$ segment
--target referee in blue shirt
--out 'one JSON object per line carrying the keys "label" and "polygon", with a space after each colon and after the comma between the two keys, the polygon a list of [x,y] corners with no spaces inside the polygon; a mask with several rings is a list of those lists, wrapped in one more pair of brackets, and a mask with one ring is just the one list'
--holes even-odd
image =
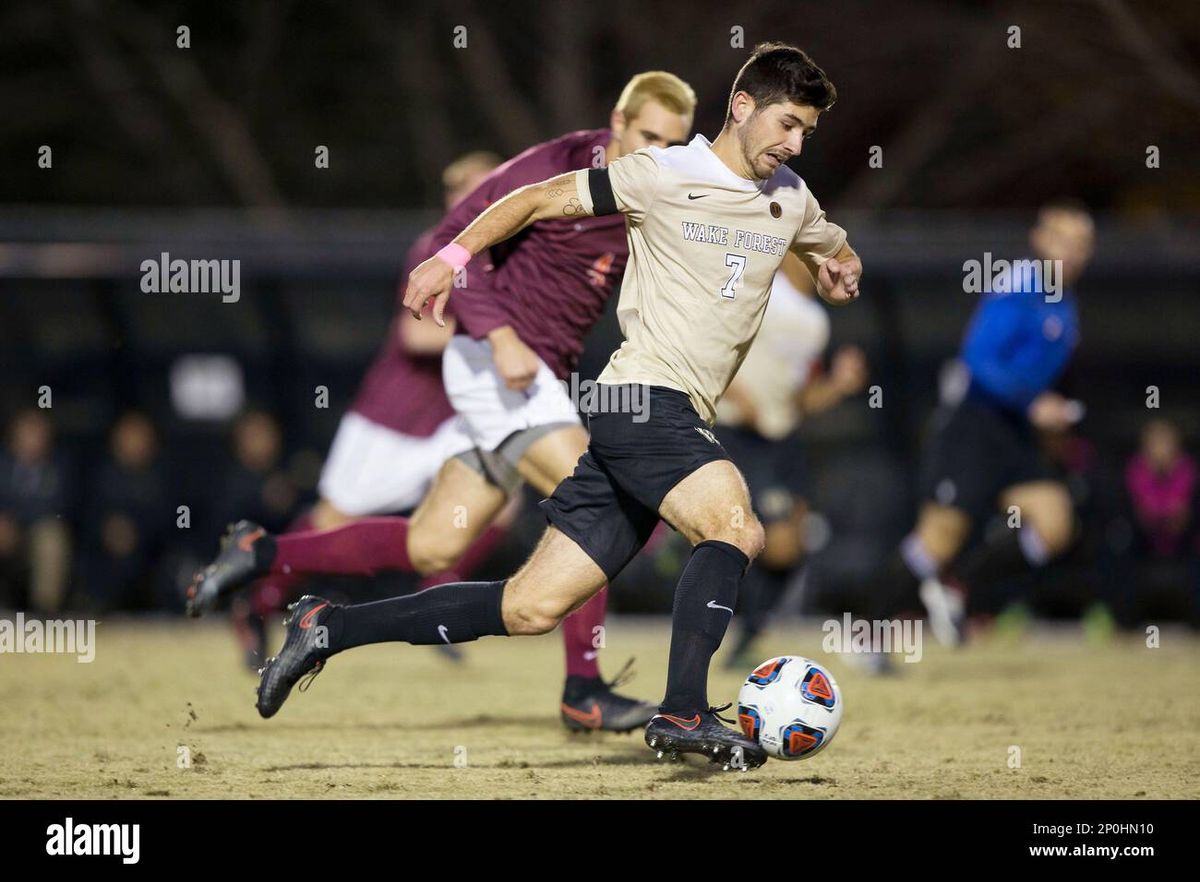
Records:
{"label": "referee in blue shirt", "polygon": [[[922,462],[919,487],[922,501],[916,526],[904,540],[873,587],[871,602],[879,619],[895,614],[919,596],[929,612],[929,624],[938,640],[953,643],[961,640],[964,606],[962,588],[1041,566],[1067,550],[1075,530],[1069,491],[1040,461],[1035,430],[1063,430],[1082,417],[1082,405],[1053,391],[1080,339],[1072,288],[1093,253],[1094,227],[1086,208],[1073,202],[1055,202],[1041,208],[1030,236],[1032,271],[1008,273],[1003,293],[985,293],[965,334],[960,357],[971,375],[967,393],[955,407],[939,412]],[[945,585],[943,572],[960,554],[975,524],[1000,507],[1011,527],[964,555],[955,565],[957,584]]]}

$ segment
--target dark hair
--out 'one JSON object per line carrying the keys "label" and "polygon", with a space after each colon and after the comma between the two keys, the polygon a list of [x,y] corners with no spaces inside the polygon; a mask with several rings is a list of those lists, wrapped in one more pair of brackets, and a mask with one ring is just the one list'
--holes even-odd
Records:
{"label": "dark hair", "polygon": [[756,110],[785,100],[800,105],[811,106],[823,111],[829,109],[836,102],[837,91],[822,69],[816,65],[808,55],[797,47],[777,42],[767,42],[758,44],[735,78],[727,107],[726,126],[732,119],[733,96],[740,91],[746,92],[755,100]]}

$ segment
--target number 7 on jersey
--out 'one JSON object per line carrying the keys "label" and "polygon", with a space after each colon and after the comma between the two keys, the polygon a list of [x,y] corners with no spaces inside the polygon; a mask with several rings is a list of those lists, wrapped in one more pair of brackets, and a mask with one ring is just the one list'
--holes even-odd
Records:
{"label": "number 7 on jersey", "polygon": [[730,299],[734,299],[736,290],[739,285],[746,266],[747,260],[745,255],[730,253],[725,254],[725,266],[733,269],[732,274],[720,292],[721,296]]}

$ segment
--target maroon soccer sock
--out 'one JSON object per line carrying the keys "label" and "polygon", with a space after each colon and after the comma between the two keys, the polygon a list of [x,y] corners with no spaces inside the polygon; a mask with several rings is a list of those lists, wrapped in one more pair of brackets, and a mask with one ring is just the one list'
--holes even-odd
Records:
{"label": "maroon soccer sock", "polygon": [[[290,599],[298,593],[305,580],[303,574],[287,575],[280,573],[273,573],[252,583],[250,602],[252,611],[259,616],[266,617],[283,608]],[[293,534],[313,530],[312,508],[304,511],[290,522],[284,533]]]}
{"label": "maroon soccer sock", "polygon": [[566,672],[568,677],[599,678],[599,671],[597,659],[598,651],[603,645],[603,634],[608,590],[606,585],[581,607],[566,618],[562,624],[563,638],[566,657]]}
{"label": "maroon soccer sock", "polygon": [[407,552],[408,519],[400,517],[376,517],[362,519],[341,527],[323,531],[312,530],[273,537],[275,548],[269,567],[269,572],[287,575],[313,573],[370,576],[382,571],[414,571]]}

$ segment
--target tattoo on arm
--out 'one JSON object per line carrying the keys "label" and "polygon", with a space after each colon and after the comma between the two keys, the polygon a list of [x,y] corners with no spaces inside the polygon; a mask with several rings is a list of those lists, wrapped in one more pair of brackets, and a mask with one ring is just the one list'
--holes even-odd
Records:
{"label": "tattoo on arm", "polygon": [[559,218],[588,217],[589,213],[578,193],[575,180],[576,172],[568,172],[526,188],[536,194],[536,202],[530,222]]}

